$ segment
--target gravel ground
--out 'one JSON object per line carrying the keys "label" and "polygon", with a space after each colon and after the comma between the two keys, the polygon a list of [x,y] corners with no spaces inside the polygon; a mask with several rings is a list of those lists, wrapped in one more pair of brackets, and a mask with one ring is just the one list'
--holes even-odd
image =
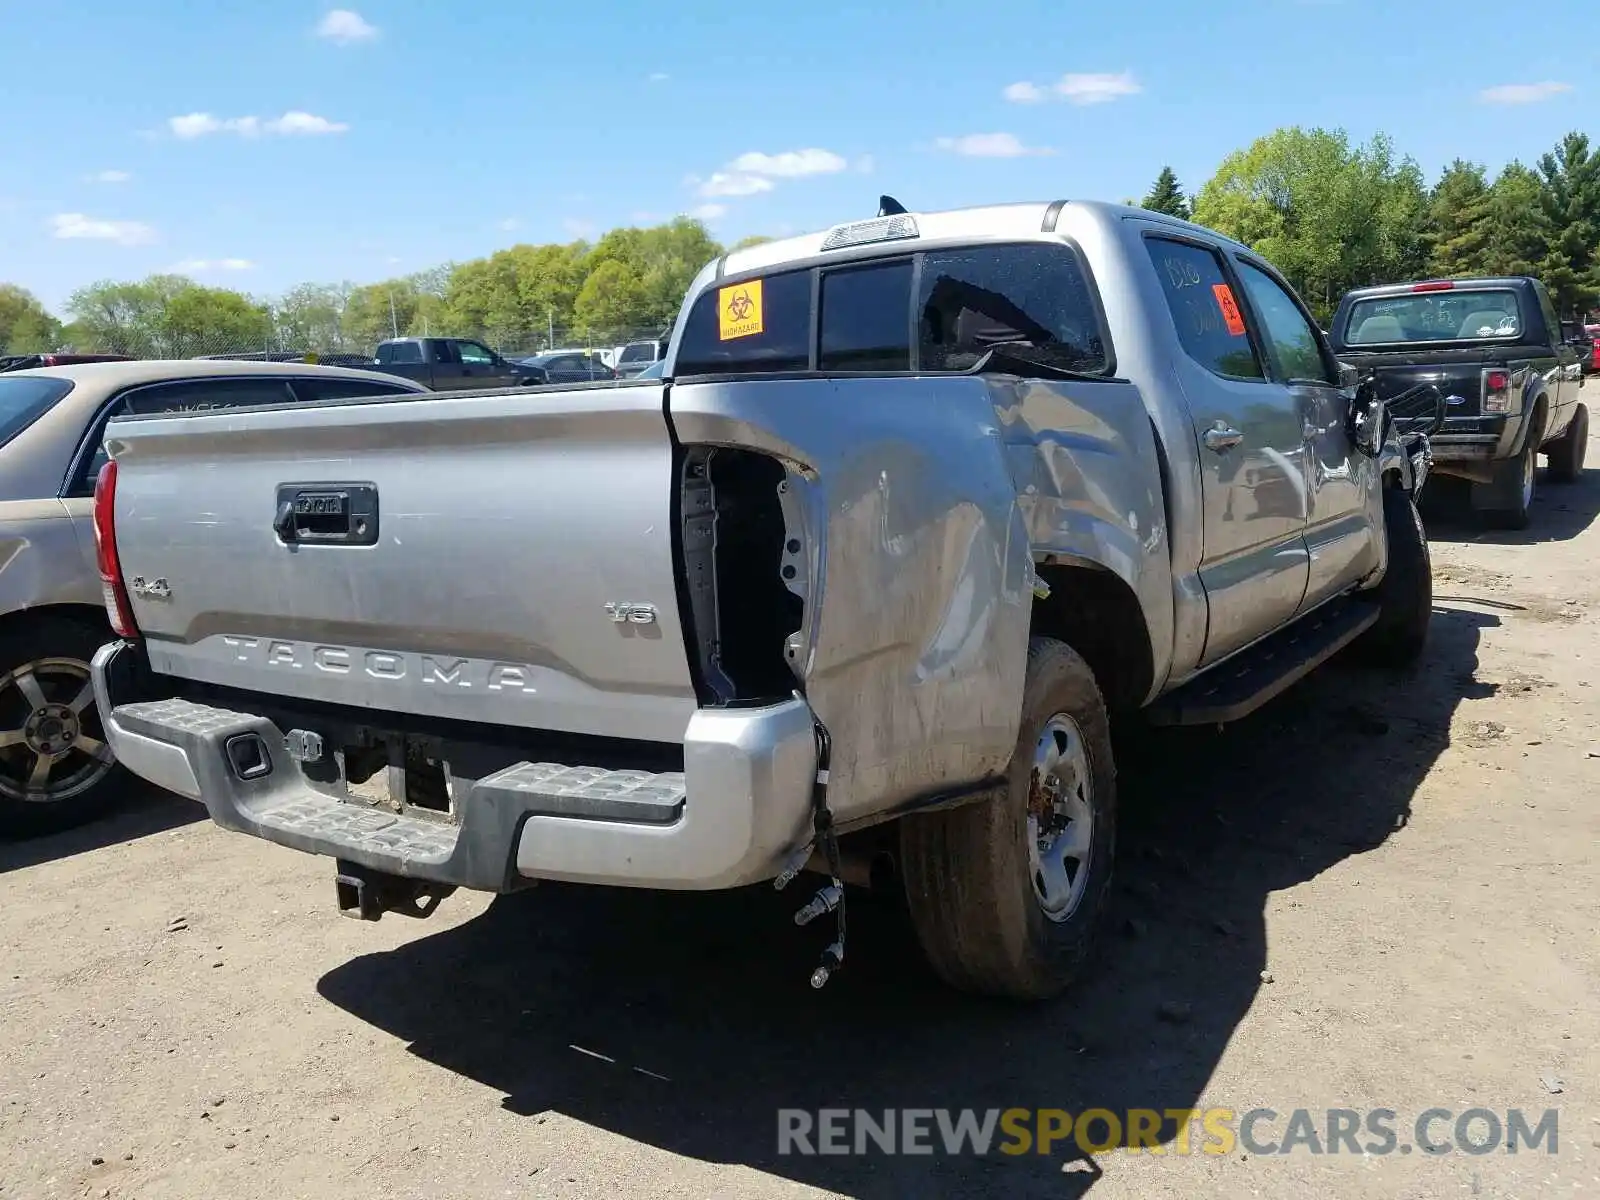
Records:
{"label": "gravel ground", "polygon": [[[850,967],[819,994],[805,984],[817,947],[767,888],[716,896],[662,896],[548,887],[496,902],[458,893],[431,920],[362,924],[336,916],[330,863],[214,829],[187,802],[141,795],[119,816],[67,835],[0,849],[0,1197],[783,1197],[1600,1196],[1600,728],[1599,470],[1574,487],[1543,486],[1531,529],[1511,535],[1432,525],[1438,598],[1424,669],[1399,682],[1338,662],[1228,731],[1125,734],[1122,860],[1111,932],[1096,974],[1058,1004],[1029,1009],[959,998],[929,980],[893,902],[854,904]],[[1212,1108],[1276,1110],[1257,1141],[1280,1141],[1293,1109],[1394,1109],[1400,1144],[1425,1109],[1558,1110],[1558,1152],[1411,1154],[1224,1153],[1082,1152],[1067,1139],[1048,1154],[920,1157],[779,1155],[778,1108]]]}

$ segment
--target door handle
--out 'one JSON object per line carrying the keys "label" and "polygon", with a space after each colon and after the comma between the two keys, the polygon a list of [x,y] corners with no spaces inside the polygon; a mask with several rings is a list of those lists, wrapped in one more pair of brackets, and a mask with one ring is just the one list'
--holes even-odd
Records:
{"label": "door handle", "polygon": [[1202,442],[1207,448],[1215,452],[1222,453],[1239,444],[1243,439],[1243,433],[1228,426],[1225,422],[1219,420],[1202,435]]}

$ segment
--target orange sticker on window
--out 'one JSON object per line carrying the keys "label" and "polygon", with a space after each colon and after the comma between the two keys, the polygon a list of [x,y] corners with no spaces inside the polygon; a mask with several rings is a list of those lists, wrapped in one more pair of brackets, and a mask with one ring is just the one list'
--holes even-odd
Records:
{"label": "orange sticker on window", "polygon": [[1239,308],[1228,283],[1217,283],[1211,287],[1230,336],[1245,336],[1246,327]]}

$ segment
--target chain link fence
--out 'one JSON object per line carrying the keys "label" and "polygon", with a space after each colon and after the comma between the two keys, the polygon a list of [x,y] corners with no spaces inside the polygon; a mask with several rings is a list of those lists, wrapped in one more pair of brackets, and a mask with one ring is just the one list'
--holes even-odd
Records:
{"label": "chain link fence", "polygon": [[[311,361],[350,366],[371,365],[380,338],[333,335],[311,338],[274,333],[258,340],[225,333],[179,334],[148,334],[136,330],[75,337],[45,351],[38,346],[0,347],[0,357],[42,353],[121,356],[138,359],[228,358],[279,361]],[[671,330],[655,326],[628,326],[600,329],[551,325],[540,331],[506,334],[485,330],[444,328],[411,334],[415,336],[453,337],[474,339],[509,359],[528,358],[557,349],[600,353],[609,360],[616,349],[635,341],[665,340]]]}

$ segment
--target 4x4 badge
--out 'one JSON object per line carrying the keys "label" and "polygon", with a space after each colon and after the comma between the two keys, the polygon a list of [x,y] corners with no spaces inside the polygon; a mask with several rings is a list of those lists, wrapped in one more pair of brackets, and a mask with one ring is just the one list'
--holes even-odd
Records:
{"label": "4x4 badge", "polygon": [[134,595],[151,599],[169,599],[172,593],[168,582],[164,577],[148,580],[141,576],[133,576],[128,584],[130,592]]}

